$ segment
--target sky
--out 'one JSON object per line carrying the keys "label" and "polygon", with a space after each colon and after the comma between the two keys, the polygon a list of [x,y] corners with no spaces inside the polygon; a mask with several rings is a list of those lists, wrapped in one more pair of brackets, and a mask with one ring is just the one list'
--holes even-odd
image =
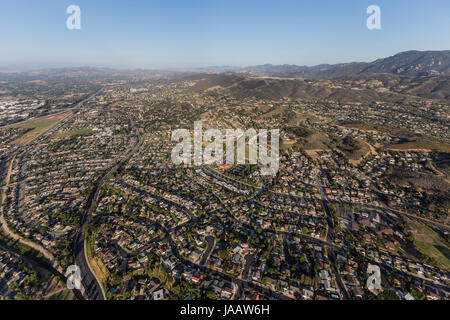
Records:
{"label": "sky", "polygon": [[[450,0],[438,0],[262,0],[83,0],[0,0],[0,68],[35,68],[89,66],[100,67],[157,69],[217,66],[249,66],[269,63],[278,64],[315,65],[325,63],[337,63],[357,61],[370,61],[408,50],[450,50]],[[67,15],[66,10],[69,5],[78,5],[81,10],[81,30],[69,30],[66,26]],[[377,4],[381,10],[381,30],[369,30],[366,25],[368,5]]]}

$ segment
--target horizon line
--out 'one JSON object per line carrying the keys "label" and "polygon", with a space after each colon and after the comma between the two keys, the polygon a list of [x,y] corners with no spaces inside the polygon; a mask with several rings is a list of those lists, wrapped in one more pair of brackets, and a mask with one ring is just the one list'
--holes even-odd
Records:
{"label": "horizon line", "polygon": [[68,69],[81,69],[85,68],[98,69],[105,69],[121,71],[144,71],[185,72],[206,69],[217,69],[221,68],[226,69],[226,68],[233,69],[242,69],[263,66],[286,66],[305,67],[310,68],[324,65],[333,66],[358,63],[371,63],[380,59],[384,59],[404,53],[413,52],[445,52],[450,51],[450,49],[440,50],[416,50],[412,49],[398,52],[394,54],[369,61],[366,60],[362,61],[355,61],[332,63],[325,62],[317,64],[295,64],[289,63],[277,64],[268,62],[266,63],[250,65],[230,65],[226,64],[220,65],[198,66],[186,67],[188,66],[178,67],[140,67],[122,66],[118,65],[114,66],[105,66],[92,64],[90,65],[76,65],[68,66],[70,65],[59,66],[55,65],[27,66],[0,66],[0,73],[13,73],[28,72],[49,70]]}

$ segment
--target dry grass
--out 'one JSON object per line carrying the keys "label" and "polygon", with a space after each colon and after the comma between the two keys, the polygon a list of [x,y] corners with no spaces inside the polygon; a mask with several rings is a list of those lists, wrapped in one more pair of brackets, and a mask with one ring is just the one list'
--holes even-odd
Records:
{"label": "dry grass", "polygon": [[435,141],[419,140],[417,141],[413,141],[387,146],[386,149],[394,151],[416,151],[420,152],[422,151],[427,152],[431,151],[450,152],[450,144]]}
{"label": "dry grass", "polygon": [[108,280],[109,272],[106,267],[102,262],[100,259],[95,257],[90,259],[90,263],[93,270],[99,279],[102,284],[106,283],[107,278]]}
{"label": "dry grass", "polygon": [[66,114],[61,114],[59,115],[51,116],[44,118],[23,123],[11,127],[22,128],[28,128],[33,129],[17,139],[11,142],[12,144],[23,145],[27,144],[33,139],[44,132],[49,128],[58,122],[66,116]]}
{"label": "dry grass", "polygon": [[301,113],[297,111],[293,111],[292,115],[293,114],[294,116],[289,120],[288,125],[291,126],[298,126],[300,125],[307,120],[311,121],[312,122],[318,123],[322,121],[323,120],[314,115],[310,114]]}
{"label": "dry grass", "polygon": [[436,232],[424,224],[413,220],[407,219],[407,228],[414,236],[414,244],[418,251],[424,255],[429,257],[433,259],[439,267],[445,268],[446,270],[450,270],[450,250],[447,242]]}

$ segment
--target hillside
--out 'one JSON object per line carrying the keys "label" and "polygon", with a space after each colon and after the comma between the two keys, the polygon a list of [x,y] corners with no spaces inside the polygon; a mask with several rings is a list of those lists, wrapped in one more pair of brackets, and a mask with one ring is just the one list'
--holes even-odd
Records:
{"label": "hillside", "polygon": [[215,91],[233,96],[237,98],[253,97],[270,99],[297,98],[308,100],[320,99],[348,103],[357,103],[386,102],[400,103],[411,102],[423,99],[450,100],[450,77],[440,77],[432,76],[415,78],[389,74],[355,75],[339,78],[333,80],[325,79],[312,80],[290,79],[258,78],[229,73],[227,74],[205,74],[184,78],[197,82],[191,89],[197,91]]}

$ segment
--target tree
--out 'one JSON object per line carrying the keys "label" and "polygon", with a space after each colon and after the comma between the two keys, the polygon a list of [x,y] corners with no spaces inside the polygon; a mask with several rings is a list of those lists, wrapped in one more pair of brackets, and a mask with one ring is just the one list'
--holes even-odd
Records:
{"label": "tree", "polygon": [[129,292],[125,292],[123,295],[123,299],[126,300],[130,299],[131,295],[131,293]]}
{"label": "tree", "polygon": [[215,293],[211,291],[207,291],[206,295],[207,299],[212,300],[218,300],[218,299]]}
{"label": "tree", "polygon": [[309,232],[308,228],[305,226],[302,228],[302,233],[304,234],[308,234]]}
{"label": "tree", "polygon": [[19,292],[14,296],[14,300],[30,300],[30,298],[26,295],[21,292]]}

